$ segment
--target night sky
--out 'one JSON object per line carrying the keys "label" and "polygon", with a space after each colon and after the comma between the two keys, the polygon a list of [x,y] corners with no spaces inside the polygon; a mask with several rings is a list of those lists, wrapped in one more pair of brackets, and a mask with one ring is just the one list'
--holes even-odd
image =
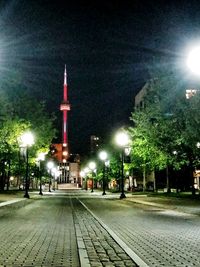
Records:
{"label": "night sky", "polygon": [[133,109],[135,95],[149,77],[149,73],[155,68],[171,67],[177,63],[177,70],[184,72],[180,63],[187,46],[193,41],[200,41],[200,1],[133,1],[67,1],[7,0],[0,2],[0,84],[6,81],[12,83],[16,81],[23,90],[28,90],[32,96],[40,100],[46,100],[48,112],[55,112],[58,117],[57,126],[59,130],[57,142],[61,142],[61,114],[59,110],[59,106],[63,96],[63,77],[64,67],[66,63],[68,76],[69,100],[71,104],[71,110],[69,114],[69,139],[71,152],[82,154],[89,149],[89,137],[93,134],[101,136],[107,140],[118,127],[130,124],[129,118]]}

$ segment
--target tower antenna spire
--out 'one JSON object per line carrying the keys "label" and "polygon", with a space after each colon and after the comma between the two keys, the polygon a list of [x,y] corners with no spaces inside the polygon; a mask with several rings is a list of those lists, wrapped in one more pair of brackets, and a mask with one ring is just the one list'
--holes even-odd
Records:
{"label": "tower antenna spire", "polygon": [[66,162],[69,154],[68,147],[68,111],[70,111],[70,105],[68,99],[68,93],[67,76],[66,65],[65,63],[64,75],[64,79],[63,96],[63,100],[60,106],[60,109],[63,113],[63,130],[62,134],[63,154],[63,162]]}
{"label": "tower antenna spire", "polygon": [[66,84],[67,86],[67,77],[66,64],[65,64],[64,77],[64,86]]}

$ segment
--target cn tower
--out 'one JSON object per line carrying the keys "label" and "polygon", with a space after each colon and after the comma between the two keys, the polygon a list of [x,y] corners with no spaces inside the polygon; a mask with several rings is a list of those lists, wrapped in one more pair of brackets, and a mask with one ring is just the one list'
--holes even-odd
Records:
{"label": "cn tower", "polygon": [[63,100],[60,106],[60,109],[63,113],[63,118],[62,135],[62,159],[63,163],[66,163],[69,156],[68,141],[68,111],[70,111],[70,105],[68,99],[68,92],[67,77],[66,64],[65,66],[64,75],[64,79],[63,96]]}

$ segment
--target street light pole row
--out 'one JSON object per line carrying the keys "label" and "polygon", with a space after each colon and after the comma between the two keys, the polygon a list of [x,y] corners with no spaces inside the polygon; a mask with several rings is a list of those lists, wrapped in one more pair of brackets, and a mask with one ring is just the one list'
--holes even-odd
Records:
{"label": "street light pole row", "polygon": [[[120,146],[121,150],[121,192],[120,199],[126,198],[126,196],[124,190],[124,159],[126,154],[128,156],[130,152],[130,148],[129,143],[130,142],[128,134],[124,131],[121,132],[117,133],[115,140],[118,146]],[[108,155],[106,151],[101,151],[98,156],[103,163],[103,174],[102,187],[103,191],[102,195],[106,195],[106,167],[108,167],[109,163],[108,159]],[[86,167],[80,174],[85,180],[85,188],[87,191],[87,176],[90,170],[92,171],[92,191],[90,192],[93,192],[94,181],[93,174],[94,170],[96,170],[96,166],[95,162],[90,162],[89,165],[89,167]]]}
{"label": "street light pole row", "polygon": [[[26,169],[25,176],[25,192],[24,197],[26,198],[30,198],[29,194],[28,190],[29,192],[29,149],[34,143],[34,137],[32,133],[28,131],[21,135],[19,139],[20,148],[22,148],[24,152],[25,156]],[[47,153],[42,152],[38,154],[37,160],[39,172],[39,182],[40,180],[39,189],[39,194],[42,195],[43,195],[42,188],[42,183],[41,166],[41,162],[45,160],[45,154]],[[49,192],[51,192],[51,175],[53,172],[54,176],[54,191],[55,189],[55,180],[58,175],[58,173],[52,161],[48,162],[47,166],[50,172],[49,185]]]}

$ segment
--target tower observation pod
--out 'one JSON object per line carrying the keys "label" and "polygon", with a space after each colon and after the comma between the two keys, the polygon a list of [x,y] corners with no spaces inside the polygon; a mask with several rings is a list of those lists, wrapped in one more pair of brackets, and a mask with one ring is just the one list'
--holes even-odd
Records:
{"label": "tower observation pod", "polygon": [[70,105],[68,99],[68,92],[67,75],[66,66],[65,64],[64,77],[63,96],[63,100],[60,106],[60,110],[63,112],[63,116],[62,135],[62,162],[60,162],[60,169],[61,173],[60,182],[68,183],[69,181],[69,165],[68,160],[69,156],[68,139],[68,111],[70,111]]}

